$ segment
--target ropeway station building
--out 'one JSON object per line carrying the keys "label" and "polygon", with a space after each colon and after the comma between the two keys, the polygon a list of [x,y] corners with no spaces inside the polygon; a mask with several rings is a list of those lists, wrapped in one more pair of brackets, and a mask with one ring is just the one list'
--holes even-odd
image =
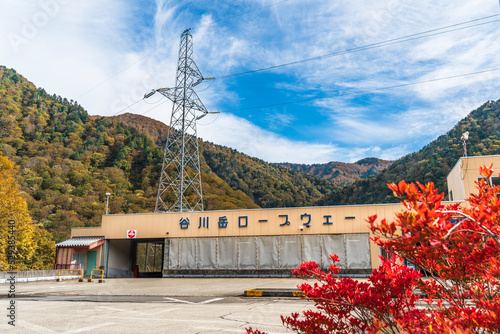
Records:
{"label": "ropeway station building", "polygon": [[[82,268],[88,275],[92,269],[103,269],[105,277],[163,277],[186,276],[288,276],[291,270],[304,261],[315,261],[326,269],[330,265],[329,254],[337,254],[340,259],[339,265],[345,275],[368,274],[379,265],[380,248],[370,240],[371,232],[366,221],[367,217],[377,214],[379,218],[394,219],[394,215],[403,209],[402,204],[360,205],[213,211],[103,215],[101,227],[83,228],[72,228],[71,239],[57,244],[55,269]],[[451,201],[462,201],[475,190],[474,183],[480,176],[478,167],[491,164],[500,171],[500,155],[494,156],[464,157],[459,160],[448,175],[448,194]],[[500,180],[496,175],[490,182],[498,186]]]}

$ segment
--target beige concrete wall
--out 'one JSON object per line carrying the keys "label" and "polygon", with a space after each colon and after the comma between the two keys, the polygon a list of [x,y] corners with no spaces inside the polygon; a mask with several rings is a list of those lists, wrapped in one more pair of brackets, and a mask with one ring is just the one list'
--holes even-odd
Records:
{"label": "beige concrete wall", "polygon": [[[138,239],[162,238],[244,236],[288,235],[303,234],[329,234],[362,233],[369,232],[366,220],[369,216],[376,214],[381,218],[394,219],[394,213],[404,208],[399,204],[383,204],[379,205],[339,206],[243,210],[194,212],[184,213],[166,213],[107,215],[102,216],[102,227],[92,228],[72,228],[72,237],[85,236],[103,236],[107,239],[126,239],[127,230],[136,230]],[[188,229],[182,229],[180,223],[181,219],[189,219],[190,223]],[[227,228],[219,227],[219,222],[222,217],[227,217]],[[308,219],[304,214],[311,215],[310,228],[305,227]],[[327,221],[332,223],[327,224],[326,216],[330,216]],[[287,220],[289,224],[282,226]],[[303,230],[298,229],[302,224]],[[202,225],[205,218],[205,226]]]}
{"label": "beige concrete wall", "polygon": [[95,251],[97,251],[96,268],[94,269],[100,269],[100,266],[103,264],[101,263],[103,246],[101,245],[99,246],[90,250]]}
{"label": "beige concrete wall", "polygon": [[466,198],[465,193],[465,189],[463,179],[462,161],[460,159],[455,165],[447,177],[448,193],[450,200],[458,201],[462,201]]}
{"label": "beige concrete wall", "polygon": [[[332,234],[370,233],[366,220],[369,216],[377,214],[380,219],[385,218],[392,220],[395,212],[400,212],[404,208],[399,204],[314,207],[220,211],[213,211],[181,213],[106,215],[102,219],[102,228],[72,228],[72,237],[85,236],[103,236],[107,239],[126,239],[127,230],[137,230],[137,239],[212,237],[239,236],[309,235]],[[374,268],[379,266],[379,248],[370,240],[371,263]],[[185,218],[189,219],[190,223],[188,229],[181,229],[180,220]],[[219,227],[221,217],[227,217],[227,228]],[[311,215],[310,228],[305,227],[309,219],[305,214]],[[287,220],[289,224],[281,227]],[[203,218],[205,218],[205,226],[203,226]],[[298,227],[304,226],[303,231]],[[329,216],[328,221],[325,216]]]}
{"label": "beige concrete wall", "polygon": [[492,163],[495,170],[494,176],[497,176],[500,169],[500,155],[493,156],[484,156],[460,158],[447,177],[448,187],[453,193],[453,201],[463,201],[472,193],[477,193],[474,183],[480,175],[479,170],[480,166],[490,166]]}

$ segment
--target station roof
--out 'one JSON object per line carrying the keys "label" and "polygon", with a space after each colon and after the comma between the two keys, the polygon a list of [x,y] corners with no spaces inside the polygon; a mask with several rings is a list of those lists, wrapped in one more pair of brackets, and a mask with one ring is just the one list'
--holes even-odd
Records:
{"label": "station roof", "polygon": [[93,244],[102,240],[104,240],[104,237],[75,237],[73,238],[72,238],[56,244],[57,247],[76,247],[83,246],[87,247]]}

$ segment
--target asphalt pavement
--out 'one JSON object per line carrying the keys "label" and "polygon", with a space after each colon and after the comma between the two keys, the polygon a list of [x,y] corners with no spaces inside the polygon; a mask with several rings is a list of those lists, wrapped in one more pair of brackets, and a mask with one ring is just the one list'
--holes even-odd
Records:
{"label": "asphalt pavement", "polygon": [[[83,295],[90,296],[94,295],[135,296],[141,295],[158,296],[180,296],[191,297],[196,296],[219,297],[233,297],[245,295],[245,291],[252,289],[256,290],[277,291],[295,291],[298,284],[306,280],[296,278],[137,278],[133,279],[105,279],[104,283],[99,283],[97,279],[92,282],[73,280],[65,280],[60,282],[50,281],[16,283],[16,296],[44,296]],[[8,290],[0,291],[0,296],[4,296]],[[0,288],[8,284],[0,284]]]}
{"label": "asphalt pavement", "polygon": [[[7,284],[0,284],[0,309],[4,310],[5,315],[0,318],[0,332],[27,333],[178,333],[245,333],[245,328],[251,327],[271,333],[291,333],[282,325],[280,316],[311,308],[313,304],[297,296],[293,297],[268,295],[269,291],[284,292],[296,292],[296,286],[305,280],[295,278],[142,278],[138,279],[106,279],[104,283],[70,280],[60,282],[48,281],[15,283],[15,298],[9,298],[8,291],[11,287]],[[15,304],[15,326],[9,323],[7,308],[13,300]],[[253,291],[253,297],[244,297],[248,290]],[[258,297],[258,291],[267,292]]]}

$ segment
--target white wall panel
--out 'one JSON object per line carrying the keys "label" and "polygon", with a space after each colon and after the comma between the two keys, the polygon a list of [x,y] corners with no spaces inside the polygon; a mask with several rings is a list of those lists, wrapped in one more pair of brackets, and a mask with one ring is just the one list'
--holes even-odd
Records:
{"label": "white wall panel", "polygon": [[347,268],[352,269],[358,269],[371,268],[370,257],[369,238],[368,234],[347,234],[346,237],[347,264]]}
{"label": "white wall panel", "polygon": [[304,235],[302,243],[302,262],[314,261],[321,266],[322,254],[321,237],[317,235]]}
{"label": "white wall panel", "polygon": [[256,269],[257,267],[256,248],[255,237],[239,237],[239,269]]}
{"label": "white wall panel", "polygon": [[332,263],[329,257],[332,254],[336,254],[339,258],[340,262],[336,264],[339,268],[346,268],[345,250],[344,243],[344,235],[323,235],[321,236],[323,248],[322,253],[322,268],[328,268]]}
{"label": "white wall panel", "polygon": [[197,238],[197,269],[212,269],[217,268],[217,238]]}
{"label": "white wall panel", "polygon": [[258,258],[258,269],[275,269],[279,267],[278,258],[278,237],[264,236],[262,237],[257,237],[256,242]]}
{"label": "white wall panel", "polygon": [[179,239],[179,269],[196,269],[197,265],[196,260],[196,245],[197,243],[195,238],[186,238],[184,239]]}
{"label": "white wall panel", "polygon": [[278,236],[244,237],[194,238],[173,238],[169,240],[168,263],[169,269],[292,269],[298,267],[302,261],[316,261],[322,268],[327,268],[332,263],[328,258],[330,254],[337,254],[340,260],[339,268],[358,269],[371,269],[370,248],[368,234],[349,234],[341,235],[334,234],[328,235]]}
{"label": "white wall panel", "polygon": [[180,269],[179,266],[179,248],[180,242],[178,241],[182,239],[174,239],[176,238],[168,240],[170,241],[170,246],[168,252],[168,269]]}
{"label": "white wall panel", "polygon": [[218,258],[217,262],[218,266],[218,269],[238,269],[238,250],[237,237],[223,237],[218,239],[218,255],[217,253]]}
{"label": "white wall panel", "polygon": [[279,236],[279,256],[280,268],[287,269],[292,269],[298,267],[301,261],[301,243],[300,236]]}

